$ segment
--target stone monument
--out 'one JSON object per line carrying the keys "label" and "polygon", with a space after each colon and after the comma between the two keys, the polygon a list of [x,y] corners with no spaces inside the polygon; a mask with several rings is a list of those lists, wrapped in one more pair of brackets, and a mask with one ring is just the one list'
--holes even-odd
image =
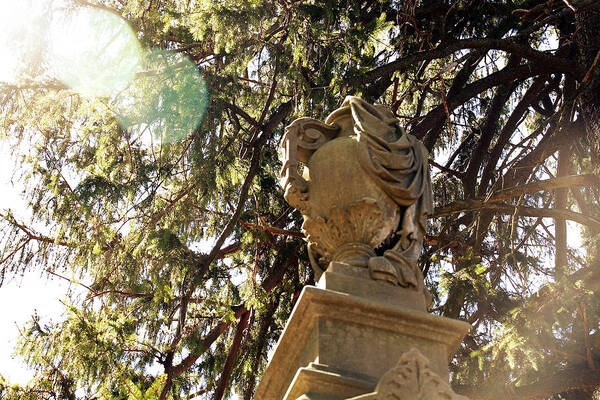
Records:
{"label": "stone monument", "polygon": [[448,383],[448,362],[469,328],[466,323],[426,313],[430,298],[417,262],[422,249],[427,215],[432,209],[432,197],[426,150],[422,143],[402,129],[393,114],[383,107],[369,104],[357,97],[347,97],[340,108],[331,113],[324,123],[311,118],[299,118],[287,127],[283,140],[284,162],[282,173],[286,201],[302,212],[309,256],[318,282],[316,287],[306,287],[297,302],[255,395],[256,400],[429,399],[465,399],[453,392]]}

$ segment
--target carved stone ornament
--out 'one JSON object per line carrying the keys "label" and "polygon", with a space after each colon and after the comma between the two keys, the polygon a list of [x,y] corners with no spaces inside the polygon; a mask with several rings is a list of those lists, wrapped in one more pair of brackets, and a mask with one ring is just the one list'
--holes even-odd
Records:
{"label": "carved stone ornament", "polygon": [[331,113],[324,122],[304,117],[293,121],[286,129],[282,144],[284,148],[282,178],[286,201],[304,215],[303,230],[307,236],[309,253],[317,278],[330,262],[339,262],[368,269],[371,278],[415,290],[423,290],[423,277],[417,265],[418,258],[421,252],[427,214],[431,212],[432,202],[431,186],[428,167],[428,152],[421,142],[401,128],[398,119],[384,107],[371,105],[356,97],[347,97],[340,108]]}
{"label": "carved stone ornament", "polygon": [[419,400],[468,400],[467,397],[456,394],[448,383],[429,369],[429,360],[414,348],[402,355],[397,365],[383,375],[376,388],[376,400],[400,400],[404,399]]}

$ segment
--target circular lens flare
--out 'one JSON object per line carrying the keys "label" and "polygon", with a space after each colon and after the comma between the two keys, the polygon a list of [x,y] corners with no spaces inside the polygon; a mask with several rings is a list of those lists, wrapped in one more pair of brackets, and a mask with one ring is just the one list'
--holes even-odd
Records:
{"label": "circular lens flare", "polygon": [[142,65],[143,71],[137,74],[136,78],[129,87],[113,99],[114,108],[117,112],[119,121],[122,127],[130,132],[132,138],[138,139],[146,145],[150,146],[182,140],[194,131],[200,124],[205,114],[208,102],[208,93],[205,81],[192,61],[180,54],[161,50],[155,50],[143,56]]}
{"label": "circular lens flare", "polygon": [[126,22],[118,16],[107,11],[93,8],[80,8],[57,13],[53,20],[51,28],[50,68],[59,80],[80,93],[89,96],[109,96],[126,87],[134,77],[139,65],[141,49],[135,34]]}

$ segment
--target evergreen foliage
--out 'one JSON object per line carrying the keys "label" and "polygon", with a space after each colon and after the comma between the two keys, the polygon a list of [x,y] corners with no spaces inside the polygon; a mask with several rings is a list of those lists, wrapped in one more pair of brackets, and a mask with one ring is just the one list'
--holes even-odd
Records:
{"label": "evergreen foliage", "polygon": [[[252,399],[266,362],[304,285],[315,284],[301,232],[301,216],[284,202],[279,184],[279,144],[285,125],[301,115],[324,119],[349,94],[392,108],[409,132],[423,140],[430,150],[436,212],[432,215],[421,264],[434,299],[432,312],[467,321],[474,326],[451,365],[454,388],[474,399],[513,395],[521,398],[588,399],[600,381],[600,304],[598,300],[600,251],[599,161],[600,147],[600,2],[588,0],[339,0],[64,0],[67,13],[86,7],[120,16],[133,29],[145,56],[134,79],[123,92],[104,97],[81,94],[56,78],[47,64],[48,50],[36,35],[24,34],[22,70],[17,81],[0,83],[0,134],[12,146],[31,216],[16,216],[9,210],[1,211],[0,280],[42,270],[54,279],[69,279],[77,289],[66,299],[64,320],[44,325],[35,315],[25,328],[17,351],[36,372],[29,386],[12,385],[0,378],[1,399]],[[582,226],[583,247],[574,249],[563,233],[568,219]],[[52,19],[52,6],[38,10],[40,26]]]}

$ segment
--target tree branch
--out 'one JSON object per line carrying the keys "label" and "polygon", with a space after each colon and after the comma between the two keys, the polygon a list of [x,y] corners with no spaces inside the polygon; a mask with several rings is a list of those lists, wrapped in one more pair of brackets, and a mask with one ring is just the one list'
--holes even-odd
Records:
{"label": "tree branch", "polygon": [[[502,114],[506,102],[518,85],[519,81],[513,81],[498,87],[489,107],[484,120],[480,128],[480,134],[478,142],[462,178],[465,196],[468,198],[475,197],[476,178],[486,155],[491,142],[497,131],[498,122]],[[508,64],[519,63],[520,58],[511,57]]]}
{"label": "tree branch", "polygon": [[247,310],[241,317],[238,323],[235,335],[227,356],[223,370],[213,397],[214,400],[221,400],[225,391],[228,382],[233,369],[234,363],[238,355],[243,334],[248,324],[249,313]]}
{"label": "tree branch", "polygon": [[[200,350],[189,354],[179,364],[172,367],[168,372],[169,374],[178,375],[184,372],[193,365],[198,358],[203,354],[206,349],[210,347],[229,326],[232,321],[221,321],[214,327],[202,338],[201,343]],[[275,266],[268,277],[260,284],[267,293],[274,289],[278,283],[282,281],[289,265],[293,262],[297,260],[297,256],[293,255],[279,267]],[[236,311],[235,315],[236,319],[241,317],[243,314],[248,312],[248,310],[245,306],[241,306]],[[288,253],[281,252],[282,255]]]}
{"label": "tree branch", "polygon": [[483,171],[478,191],[479,195],[484,195],[488,188],[489,183],[492,177],[492,174],[505,148],[521,120],[527,111],[529,107],[544,86],[547,77],[538,77],[527,90],[511,114],[499,133],[496,143],[492,149]]}
{"label": "tree branch", "polygon": [[[600,290],[600,262],[597,262],[581,268],[564,279],[571,285],[574,285],[580,281],[584,284],[581,286],[587,290],[596,291]],[[556,290],[551,286],[545,285],[527,299],[526,306],[532,309],[537,313],[543,312],[548,307],[550,307],[560,301],[565,292]]]}
{"label": "tree branch", "polygon": [[271,226],[260,225],[252,223],[248,223],[242,222],[243,226],[249,228],[262,230],[274,234],[281,235],[298,238],[303,239],[306,237],[302,232],[283,229]]}
{"label": "tree branch", "polygon": [[184,358],[180,363],[176,365],[171,368],[170,373],[175,376],[180,374],[184,372],[194,364],[201,354],[212,345],[221,334],[228,328],[232,321],[225,322],[221,321],[206,334],[203,338],[200,345],[201,351],[193,352]]}
{"label": "tree branch", "polygon": [[259,169],[260,161],[261,148],[276,126],[279,125],[284,118],[292,112],[292,103],[290,101],[280,105],[263,128],[262,133],[257,139],[253,145],[253,152],[248,172],[244,181],[240,189],[240,194],[233,214],[218,238],[208,256],[204,257],[199,268],[198,276],[202,276],[209,266],[216,258],[221,250],[222,245],[232,232],[242,213],[244,204],[246,201],[251,183]]}
{"label": "tree branch", "polygon": [[485,201],[490,202],[500,202],[511,198],[520,196],[523,194],[529,194],[541,191],[553,190],[561,188],[588,186],[600,186],[600,177],[594,174],[583,174],[581,175],[574,175],[552,178],[546,180],[542,180],[526,184],[500,190],[494,193],[490,198]]}
{"label": "tree branch", "polygon": [[519,185],[529,177],[532,171],[540,162],[544,160],[560,148],[563,144],[577,140],[585,135],[585,131],[580,117],[577,121],[568,124],[568,128],[564,126],[559,129],[557,121],[551,121],[549,127],[536,147],[512,165],[502,178],[502,180],[508,187]]}
{"label": "tree branch", "polygon": [[243,110],[234,104],[229,103],[221,100],[222,101],[219,101],[224,107],[230,110],[241,117],[252,126],[257,129],[261,129],[261,125],[253,118]]}
{"label": "tree branch", "polygon": [[424,51],[409,55],[364,73],[358,77],[353,77],[352,81],[360,85],[370,83],[381,78],[390,78],[394,72],[403,70],[420,61],[436,59],[447,57],[457,51],[466,49],[499,50],[505,51],[537,63],[543,64],[549,72],[554,72],[571,73],[579,76],[586,72],[570,59],[558,57],[549,53],[536,50],[526,45],[519,44],[510,38],[500,39],[484,38],[486,39],[471,38],[473,39],[454,40],[429,51]]}
{"label": "tree branch", "polygon": [[446,216],[462,212],[484,210],[489,210],[499,214],[512,215],[517,214],[522,216],[526,216],[548,218],[561,218],[579,223],[600,230],[600,220],[598,220],[583,214],[567,210],[548,209],[500,204],[489,203],[478,200],[463,200],[452,203],[451,207],[446,207],[442,210],[437,210],[433,213],[433,217]]}
{"label": "tree branch", "polygon": [[35,233],[24,225],[16,221],[16,219],[11,215],[6,215],[0,212],[0,218],[4,219],[9,224],[14,226],[24,233],[30,240],[34,240],[45,243],[58,245],[72,248],[76,247],[63,240],[59,240],[36,233]]}
{"label": "tree branch", "polygon": [[600,177],[593,174],[567,176],[538,181],[527,184],[500,190],[485,199],[474,199],[460,200],[436,209],[433,216],[444,216],[466,211],[485,208],[490,208],[486,206],[497,203],[526,194],[530,194],[542,191],[547,191],[562,188],[582,186],[600,186]]}
{"label": "tree branch", "polygon": [[[484,91],[499,85],[516,80],[519,80],[545,73],[547,73],[546,67],[538,65],[524,64],[514,67],[506,67],[499,71],[493,73],[466,86],[453,96],[448,95],[448,100],[447,105],[450,112],[466,102]],[[412,134],[423,140],[428,149],[432,149],[437,139],[438,131],[433,136],[429,131],[439,125],[445,116],[444,105],[438,105],[430,111],[420,123],[411,130]]]}

